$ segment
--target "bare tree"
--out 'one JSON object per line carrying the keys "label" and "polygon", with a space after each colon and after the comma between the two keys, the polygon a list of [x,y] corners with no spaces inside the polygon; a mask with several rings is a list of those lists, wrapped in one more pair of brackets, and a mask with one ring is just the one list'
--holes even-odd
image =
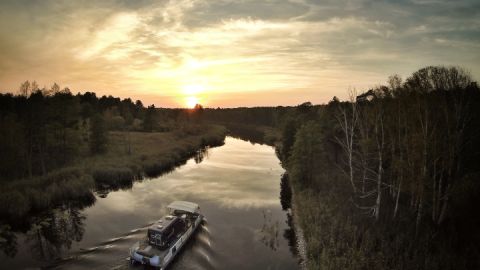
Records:
{"label": "bare tree", "polygon": [[374,131],[375,135],[377,157],[378,161],[376,174],[377,178],[376,189],[377,197],[375,201],[374,215],[376,220],[378,220],[380,215],[380,209],[382,196],[383,182],[383,162],[384,158],[383,156],[385,144],[384,119],[383,109],[380,107],[382,106],[380,103],[378,110],[376,110]]}
{"label": "bare tree", "polygon": [[336,137],[336,140],[340,145],[344,151],[347,157],[348,169],[348,174],[350,182],[352,186],[353,192],[356,193],[357,191],[354,181],[354,169],[353,165],[354,143],[354,139],[357,125],[358,117],[357,104],[355,100],[356,96],[356,90],[351,88],[348,92],[349,99],[347,102],[347,106],[339,105],[337,115],[336,113],[336,118],[340,126],[343,133],[341,137]]}
{"label": "bare tree", "polygon": [[51,91],[52,94],[56,94],[56,93],[60,92],[60,86],[55,82],[51,87],[50,91]]}
{"label": "bare tree", "polygon": [[31,85],[29,81],[28,80],[24,82],[23,82],[20,87],[19,90],[20,95],[27,97],[30,95],[31,91]]}

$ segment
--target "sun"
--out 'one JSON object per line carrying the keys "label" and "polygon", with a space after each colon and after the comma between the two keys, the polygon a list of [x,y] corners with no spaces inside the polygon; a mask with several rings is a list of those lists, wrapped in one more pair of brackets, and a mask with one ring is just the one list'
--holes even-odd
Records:
{"label": "sun", "polygon": [[199,104],[199,99],[197,97],[193,96],[187,96],[185,102],[186,102],[186,106],[189,108],[194,108],[195,106],[195,105]]}
{"label": "sun", "polygon": [[182,91],[185,98],[185,104],[187,108],[194,108],[196,104],[200,104],[199,97],[199,95],[202,95],[205,90],[205,88],[204,84],[200,83],[191,83],[187,84],[182,85]]}

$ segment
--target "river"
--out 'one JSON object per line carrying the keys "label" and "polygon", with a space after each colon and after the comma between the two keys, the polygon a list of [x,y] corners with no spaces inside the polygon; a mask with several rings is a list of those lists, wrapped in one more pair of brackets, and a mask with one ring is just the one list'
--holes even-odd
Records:
{"label": "river", "polygon": [[[16,250],[14,258],[1,254],[1,268],[12,269],[43,267],[58,269],[141,269],[140,266],[130,266],[127,260],[129,246],[145,238],[147,226],[166,213],[166,205],[175,200],[184,200],[198,203],[207,220],[168,269],[299,269],[298,261],[295,250],[295,243],[290,214],[282,209],[280,198],[280,181],[283,171],[273,148],[265,145],[253,144],[243,140],[227,137],[223,146],[209,149],[168,174],[157,177],[134,182],[133,186],[104,194],[97,194],[97,200],[92,206],[79,210],[74,207],[53,211],[46,223],[41,220],[31,228],[28,234],[16,234]],[[47,258],[61,257],[52,261]],[[48,226],[41,224],[54,224]]]}

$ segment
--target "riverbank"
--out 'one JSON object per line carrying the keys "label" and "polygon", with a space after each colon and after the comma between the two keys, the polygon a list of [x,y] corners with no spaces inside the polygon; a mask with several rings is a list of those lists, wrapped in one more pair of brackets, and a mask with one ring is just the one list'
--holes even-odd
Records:
{"label": "riverbank", "polygon": [[206,147],[222,145],[226,134],[226,128],[216,125],[190,125],[167,132],[110,132],[107,151],[103,154],[87,157],[79,158],[68,166],[51,172],[43,176],[11,181],[0,188],[0,214],[3,223],[12,224],[26,223],[25,218],[29,213],[40,211],[67,203],[72,203],[79,200],[86,201],[94,200],[93,190],[105,193],[113,189],[131,186],[134,180],[146,177],[153,177],[170,170],[186,161],[190,157],[201,154],[200,150]]}
{"label": "riverbank", "polygon": [[216,124],[221,125],[227,128],[230,136],[254,143],[261,144],[265,144],[270,146],[274,146],[280,142],[279,139],[280,135],[278,129],[274,127],[261,125],[244,124],[240,123],[219,122],[215,122]]}
{"label": "riverbank", "polygon": [[[224,269],[265,269],[272,268],[280,270],[298,269],[296,254],[293,249],[291,234],[290,217],[279,205],[279,179],[284,170],[280,167],[273,148],[266,145],[254,144],[228,136],[223,146],[208,149],[208,156],[201,163],[195,164],[195,158],[188,159],[187,163],[160,177],[135,182],[130,189],[113,191],[105,198],[99,198],[95,204],[87,208],[80,210],[74,207],[60,209],[38,219],[27,233],[15,233],[17,240],[15,245],[11,243],[9,251],[17,249],[17,253],[8,257],[0,253],[3,267],[10,269],[39,268],[72,269],[121,269],[128,268],[128,262],[124,260],[126,251],[138,241],[142,241],[147,233],[148,224],[165,213],[165,206],[175,200],[185,200],[197,202],[209,222],[204,224],[190,244],[185,245],[184,255],[171,265],[172,269],[198,267]],[[29,241],[23,241],[29,236]]]}
{"label": "riverbank", "polygon": [[293,228],[295,232],[296,240],[296,246],[300,263],[300,269],[307,270],[309,263],[307,253],[307,247],[304,233],[300,222],[301,222],[299,215],[301,213],[301,209],[298,209],[297,202],[296,204],[297,199],[296,198],[297,196],[293,188],[290,185],[291,194],[292,198],[291,199],[291,212],[293,224]]}
{"label": "riverbank", "polygon": [[[456,78],[461,71],[439,67],[428,67],[413,74],[406,83],[395,88],[385,86],[369,91],[375,93],[371,101],[359,101],[341,102],[335,98],[325,106],[301,105],[284,116],[279,126],[282,136],[277,152],[288,174],[293,190],[294,216],[297,216],[305,238],[308,269],[479,269],[479,231],[480,219],[475,208],[478,203],[479,184],[476,180],[480,174],[477,162],[480,143],[476,132],[480,122],[478,110],[480,102],[480,93],[476,83],[457,85],[447,90],[443,85],[426,86],[415,82],[421,75],[434,81],[441,77],[429,78],[430,74],[446,74]],[[436,114],[426,113],[419,116],[410,112],[427,112],[440,106],[443,113]],[[434,123],[435,128],[427,130],[424,123]]]}

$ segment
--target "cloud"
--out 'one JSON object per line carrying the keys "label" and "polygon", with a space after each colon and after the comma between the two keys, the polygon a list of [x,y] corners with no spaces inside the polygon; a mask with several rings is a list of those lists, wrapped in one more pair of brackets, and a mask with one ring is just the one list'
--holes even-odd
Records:
{"label": "cloud", "polygon": [[[240,106],[244,104],[297,104],[299,99],[309,100],[315,103],[326,102],[334,95],[342,97],[350,86],[362,90],[382,82],[394,72],[404,76],[428,64],[463,65],[477,78],[480,73],[479,48],[480,30],[480,4],[476,1],[387,1],[380,3],[368,0],[356,1],[317,1],[303,0],[281,1],[186,0],[176,1],[108,1],[97,3],[90,2],[26,1],[1,1],[0,6],[0,87],[14,91],[22,80],[35,79],[48,86],[55,81],[79,91],[92,90],[105,94],[148,98],[160,106],[181,106],[184,99],[182,89],[189,85],[201,84],[204,103],[211,106]],[[266,97],[278,93],[274,102]]]}
{"label": "cloud", "polygon": [[[137,28],[140,22],[139,17],[136,13],[118,13],[111,17],[103,27],[95,33],[91,44],[79,51],[78,57],[82,59],[87,59],[100,53],[106,53],[108,59],[116,59],[127,53],[121,50],[115,50],[114,45],[130,41],[130,33]],[[109,48],[114,51],[104,52],[104,50]]]}

